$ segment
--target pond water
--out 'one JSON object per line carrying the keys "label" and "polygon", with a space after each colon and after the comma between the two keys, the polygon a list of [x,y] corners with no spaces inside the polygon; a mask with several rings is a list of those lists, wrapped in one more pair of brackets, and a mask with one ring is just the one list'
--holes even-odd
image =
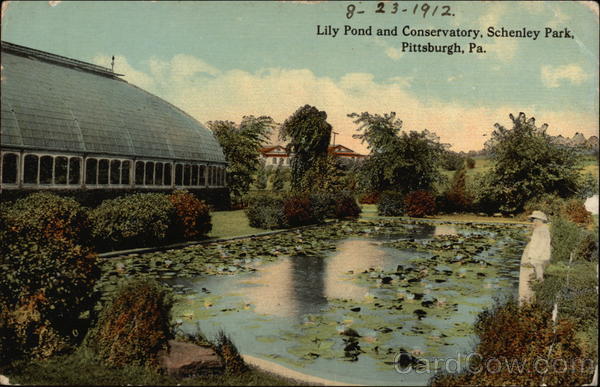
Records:
{"label": "pond water", "polygon": [[[380,232],[373,236],[350,236],[336,241],[335,250],[316,256],[298,255],[284,256],[272,262],[255,264],[256,271],[223,276],[203,276],[189,279],[177,278],[168,281],[174,287],[187,290],[176,305],[175,314],[182,331],[192,333],[199,330],[209,338],[215,337],[220,329],[229,335],[242,353],[273,361],[307,374],[346,383],[386,385],[426,385],[435,367],[423,367],[424,362],[445,358],[454,359],[470,352],[476,342],[472,332],[472,325],[478,313],[492,304],[494,297],[516,295],[520,257],[524,243],[525,229],[517,229],[507,233],[500,228],[473,228],[468,226],[419,224],[410,228],[410,233],[387,234]],[[421,366],[406,367],[401,374],[394,368],[395,356],[404,350],[413,361],[420,358]]]}

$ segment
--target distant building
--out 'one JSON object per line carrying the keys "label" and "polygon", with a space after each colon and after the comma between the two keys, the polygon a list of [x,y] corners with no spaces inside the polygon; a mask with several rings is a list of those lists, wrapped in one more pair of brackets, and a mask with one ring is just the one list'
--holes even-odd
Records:
{"label": "distant building", "polygon": [[224,154],[213,133],[196,120],[175,106],[125,81],[111,69],[2,41],[1,146],[0,188],[4,190],[36,190],[40,189],[67,190],[113,190],[117,189],[170,190],[177,188],[198,189],[212,192],[226,185]]}
{"label": "distant building", "polygon": [[[265,166],[273,168],[279,166],[286,167],[290,166],[291,157],[293,157],[293,154],[289,154],[283,145],[275,145],[273,146],[264,147],[260,149]],[[358,153],[349,148],[342,145],[333,145],[328,147],[328,152],[345,161],[354,162],[365,158],[366,156]]]}

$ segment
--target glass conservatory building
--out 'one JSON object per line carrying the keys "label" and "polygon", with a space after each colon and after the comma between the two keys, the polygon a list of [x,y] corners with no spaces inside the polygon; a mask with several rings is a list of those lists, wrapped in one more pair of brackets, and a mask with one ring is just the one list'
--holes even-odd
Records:
{"label": "glass conservatory building", "polygon": [[221,188],[225,186],[225,157],[212,132],[186,113],[165,101],[121,79],[119,75],[107,68],[2,41],[0,184],[2,190],[58,189],[128,189]]}

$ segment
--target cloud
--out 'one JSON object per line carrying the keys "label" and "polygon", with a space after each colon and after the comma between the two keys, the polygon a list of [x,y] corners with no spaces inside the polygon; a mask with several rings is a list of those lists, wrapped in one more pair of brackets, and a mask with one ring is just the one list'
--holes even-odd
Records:
{"label": "cloud", "polygon": [[385,41],[381,39],[375,39],[374,42],[377,46],[382,47],[384,50],[385,55],[391,59],[396,61],[400,59],[404,54],[401,49],[395,47],[389,44]]}
{"label": "cloud", "polygon": [[[495,122],[499,121],[508,125],[508,114],[522,111],[563,130],[565,134],[572,135],[571,129],[582,132],[587,136],[597,133],[597,120],[594,115],[571,112],[547,112],[524,106],[485,106],[467,107],[455,102],[419,99],[410,88],[410,78],[400,77],[378,80],[372,74],[362,72],[348,73],[339,78],[319,76],[307,69],[267,68],[252,72],[237,69],[225,71],[220,71],[201,59],[181,54],[166,61],[151,59],[139,66],[149,69],[145,72],[129,65],[125,57],[116,57],[115,71],[126,74],[124,79],[155,94],[179,107],[200,121],[221,120],[239,121],[244,115],[268,115],[281,123],[300,106],[309,104],[327,112],[329,121],[337,132],[336,141],[360,152],[366,152],[367,148],[351,137],[356,131],[356,126],[346,114],[354,112],[384,113],[394,111],[403,122],[405,130],[419,130],[428,129],[437,133],[443,142],[453,144],[453,150],[481,149]],[[95,62],[104,66],[110,63],[110,57],[100,54]]]}
{"label": "cloud", "polygon": [[589,77],[578,64],[569,64],[567,65],[559,66],[543,65],[541,68],[541,79],[545,87],[554,88],[560,87],[562,80],[568,81],[574,84],[581,84]]}
{"label": "cloud", "polygon": [[477,21],[479,25],[482,29],[486,29],[490,26],[497,26],[499,22],[506,12],[508,8],[507,4],[500,2],[495,1],[491,2],[486,2],[486,12],[482,15],[481,15]]}

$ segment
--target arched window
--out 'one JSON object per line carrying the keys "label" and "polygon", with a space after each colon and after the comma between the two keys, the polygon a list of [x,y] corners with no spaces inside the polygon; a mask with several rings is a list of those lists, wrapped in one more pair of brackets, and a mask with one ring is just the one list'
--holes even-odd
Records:
{"label": "arched window", "polygon": [[129,185],[130,183],[130,174],[131,162],[128,160],[124,160],[121,165],[121,184]]}
{"label": "arched window", "polygon": [[116,185],[120,184],[121,170],[121,161],[119,160],[111,160],[110,163],[110,184],[112,185]]}
{"label": "arched window", "polygon": [[136,161],[135,176],[135,184],[138,185],[143,185],[144,183],[144,162],[142,161]]}
{"label": "arched window", "polygon": [[172,182],[171,181],[172,177],[171,176],[171,169],[172,167],[170,163],[165,163],[164,168],[164,185],[171,186]]}
{"label": "arched window", "polygon": [[181,186],[183,182],[183,168],[182,164],[176,164],[175,169],[175,185],[177,186]]}
{"label": "arched window", "polygon": [[198,184],[198,166],[196,165],[192,165],[191,170],[191,185],[193,186],[197,186]]}
{"label": "arched window", "polygon": [[95,159],[87,159],[86,163],[85,180],[86,184],[92,185],[96,185],[97,183],[97,160]]}
{"label": "arched window", "polygon": [[101,185],[107,185],[109,180],[109,161],[106,159],[100,159],[98,163],[98,184]]}
{"label": "arched window", "polygon": [[206,184],[206,168],[204,165],[200,165],[199,168],[199,185],[201,186],[205,186]]}
{"label": "arched window", "polygon": [[189,186],[190,185],[191,171],[191,167],[189,164],[185,164],[184,171],[183,185],[185,186]]}
{"label": "arched window", "polygon": [[2,184],[16,184],[17,182],[18,158],[17,154],[11,153],[6,153],[2,155]]}
{"label": "arched window", "polygon": [[54,184],[67,184],[68,165],[68,161],[67,157],[59,156],[54,159]]}
{"label": "arched window", "polygon": [[153,185],[154,183],[154,162],[146,162],[145,169],[145,180],[144,185]]}
{"label": "arched window", "polygon": [[39,156],[35,155],[26,155],[24,163],[24,183],[29,184],[37,184],[38,182]]}
{"label": "arched window", "polygon": [[54,157],[45,155],[41,157],[40,162],[40,179],[39,184],[52,184],[53,177]]}
{"label": "arched window", "polygon": [[81,166],[81,159],[78,157],[71,157],[69,160],[69,172],[68,183],[73,185],[77,185],[80,184]]}
{"label": "arched window", "polygon": [[157,162],[155,168],[155,184],[158,185],[163,185],[163,163],[161,162]]}

